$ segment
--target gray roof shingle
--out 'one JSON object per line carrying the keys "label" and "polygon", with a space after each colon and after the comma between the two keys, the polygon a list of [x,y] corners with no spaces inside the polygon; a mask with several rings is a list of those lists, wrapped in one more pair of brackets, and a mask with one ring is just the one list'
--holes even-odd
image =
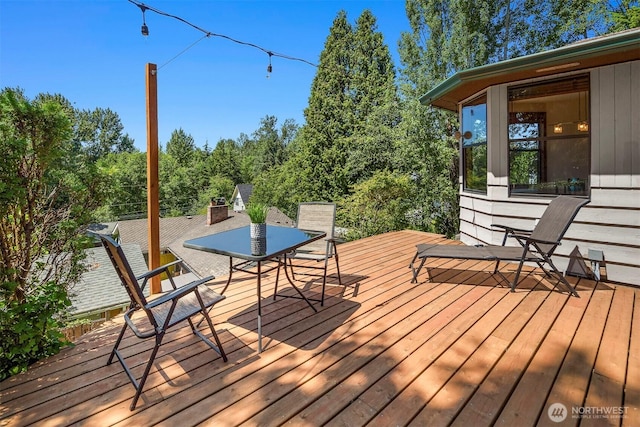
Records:
{"label": "gray roof shingle", "polygon": [[[82,276],[79,282],[70,288],[70,298],[72,302],[69,312],[72,316],[76,316],[100,310],[106,310],[120,306],[128,305],[130,300],[126,291],[123,287],[117,274],[104,248],[100,246],[86,250],[87,254],[85,261],[89,268]],[[125,244],[122,248],[135,276],[145,273],[148,269],[147,265],[139,245],[133,244]],[[148,295],[148,288],[144,291]]]}

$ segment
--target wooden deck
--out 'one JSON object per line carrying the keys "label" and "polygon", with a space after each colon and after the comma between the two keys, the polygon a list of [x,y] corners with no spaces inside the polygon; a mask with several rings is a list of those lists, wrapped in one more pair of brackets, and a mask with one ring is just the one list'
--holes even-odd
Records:
{"label": "wooden deck", "polygon": [[[106,367],[106,361],[121,325],[116,322],[82,337],[75,346],[33,366],[29,371],[0,383],[0,426],[39,425],[141,426],[226,425],[270,426],[275,425],[411,426],[554,425],[640,425],[640,289],[574,278],[568,279],[578,287],[579,299],[554,289],[539,272],[529,268],[517,292],[511,293],[490,274],[492,263],[460,260],[436,260],[430,263],[431,282],[423,271],[418,284],[411,284],[408,265],[417,243],[444,240],[439,236],[405,230],[339,245],[341,272],[349,287],[330,286],[325,306],[315,315],[302,300],[270,299],[275,274],[271,273],[263,280],[264,353],[257,354],[255,277],[240,274],[227,292],[227,299],[214,308],[213,318],[230,360],[226,363],[185,328],[169,333],[134,412],[128,409],[134,390],[118,362]],[[139,376],[152,344],[127,335],[124,352]],[[565,405],[567,418],[561,423],[552,422],[548,414],[553,403]],[[515,268],[510,263],[502,268],[506,275]],[[579,411],[585,415],[581,419],[571,412]]]}

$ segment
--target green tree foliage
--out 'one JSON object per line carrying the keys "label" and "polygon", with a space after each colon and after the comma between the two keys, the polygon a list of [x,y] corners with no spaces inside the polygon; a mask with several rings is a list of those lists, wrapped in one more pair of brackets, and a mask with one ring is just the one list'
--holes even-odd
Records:
{"label": "green tree foliage", "polygon": [[64,310],[70,303],[67,293],[68,287],[76,281],[82,272],[83,250],[88,242],[82,233],[91,219],[90,215],[100,201],[103,190],[94,167],[75,152],[72,140],[72,123],[62,105],[44,95],[39,101],[29,101],[18,90],[4,89],[0,94],[0,169],[0,291],[0,379],[23,370],[32,362],[58,351],[63,344],[59,330]]}
{"label": "green tree foliage", "polygon": [[146,153],[133,152],[131,153],[112,153],[99,159],[97,166],[101,174],[108,183],[109,191],[105,204],[97,210],[96,216],[104,221],[114,221],[120,219],[145,217],[147,208],[146,181]]}
{"label": "green tree foliage", "polygon": [[638,0],[619,0],[617,1],[609,2],[611,9],[611,30],[618,31],[640,27],[640,5]]}
{"label": "green tree foliage", "polygon": [[195,184],[195,178],[190,167],[186,166],[181,166],[175,158],[164,153],[160,156],[159,167],[160,193],[160,208],[162,216],[177,216],[195,213],[199,208],[193,205],[198,199],[199,188]]}
{"label": "green tree foliage", "polygon": [[319,200],[337,201],[351,193],[351,184],[370,178],[376,169],[390,166],[390,148],[393,143],[393,127],[397,125],[399,118],[395,81],[395,71],[390,54],[381,34],[377,30],[376,20],[369,11],[364,11],[358,20],[355,28],[349,23],[345,11],[340,11],[334,20],[321,55],[317,73],[313,81],[308,106],[305,110],[306,124],[301,128],[297,139],[292,142],[288,161],[277,171],[273,171],[259,179],[254,190],[255,197],[270,197],[269,202],[277,201],[286,205],[280,207],[295,212],[294,206],[300,201]]}
{"label": "green tree foliage", "polygon": [[234,181],[224,176],[216,175],[210,177],[206,189],[199,194],[197,204],[192,211],[202,214],[206,213],[206,208],[212,199],[223,197],[229,202],[233,194],[236,185]]}
{"label": "green tree foliage", "polygon": [[166,153],[175,159],[178,165],[185,167],[190,165],[196,148],[193,137],[185,132],[182,128],[173,131],[166,146]]}
{"label": "green tree foliage", "polygon": [[110,153],[119,153],[136,151],[133,145],[134,141],[127,135],[122,135],[123,126],[117,113],[109,109],[97,108],[94,110],[86,110],[76,111],[76,119],[73,139],[76,143],[81,145],[89,160],[96,161],[101,157],[105,156]]}
{"label": "green tree foliage", "polygon": [[522,17],[524,23],[520,26],[525,30],[518,34],[514,34],[509,43],[522,43],[521,54],[528,54],[560,47],[573,42],[590,37],[607,33],[606,2],[589,0],[526,0],[523,8],[525,12]]}
{"label": "green tree foliage", "polygon": [[395,80],[396,76],[395,70],[388,47],[384,42],[382,34],[378,32],[375,17],[366,9],[357,20],[353,42],[352,77],[354,116],[351,136],[346,138],[348,155],[346,163],[347,179],[349,183],[357,183],[369,178],[377,171],[392,168],[393,144],[397,137],[394,131],[400,120],[399,102]]}
{"label": "green tree foliage", "polygon": [[236,183],[244,183],[245,181],[241,173],[241,155],[240,148],[233,139],[221,139],[217,144],[215,148],[212,152],[209,160],[211,175],[224,177]]}
{"label": "green tree foliage", "polygon": [[306,124],[302,127],[300,148],[291,161],[298,167],[291,170],[298,175],[297,184],[292,190],[308,200],[335,200],[348,193],[349,187],[345,172],[345,168],[348,151],[346,138],[352,135],[355,109],[354,104],[354,91],[351,71],[353,48],[353,28],[349,23],[345,12],[341,11],[334,20],[320,57],[318,70],[312,84],[309,104],[305,111]]}
{"label": "green tree foliage", "polygon": [[353,193],[340,203],[339,220],[342,225],[347,228],[347,239],[354,239],[361,238],[390,231],[403,229],[408,226],[407,214],[411,206],[412,186],[408,176],[401,174],[395,174],[388,171],[376,171],[372,177],[354,186]]}
{"label": "green tree foliage", "polygon": [[[407,13],[412,31],[402,35],[399,47],[401,62],[404,66],[401,70],[400,87],[403,98],[401,130],[404,138],[396,148],[396,169],[409,174],[415,187],[415,202],[410,224],[417,229],[437,232],[451,236],[458,231],[458,152],[456,140],[450,136],[458,125],[455,114],[421,105],[418,101],[421,95],[460,67],[468,64],[452,57],[465,50],[461,47],[452,48],[452,28],[456,27],[449,2],[439,1],[407,1]],[[474,36],[466,39],[481,41],[486,38],[477,34]]]}
{"label": "green tree foliage", "polygon": [[262,119],[260,128],[253,133],[253,146],[254,168],[253,175],[256,176],[270,168],[280,166],[286,159],[286,146],[288,141],[282,138],[277,128],[277,118],[273,116],[267,116]]}

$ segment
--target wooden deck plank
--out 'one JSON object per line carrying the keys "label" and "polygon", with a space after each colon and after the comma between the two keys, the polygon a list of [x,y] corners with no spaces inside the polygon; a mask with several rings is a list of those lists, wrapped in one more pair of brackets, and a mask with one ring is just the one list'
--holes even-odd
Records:
{"label": "wooden deck plank", "polygon": [[[402,305],[403,310],[413,311],[406,317],[399,318],[394,313],[399,307],[390,312],[376,322],[378,335],[372,336],[365,330],[361,330],[331,347],[332,358],[327,358],[325,354],[317,354],[257,392],[216,414],[216,418],[233,420],[232,424],[239,424],[246,421],[249,425],[265,425],[271,422],[281,423],[285,421],[299,410],[291,405],[304,405],[313,401],[318,393],[329,390],[360,369],[375,357],[381,354],[387,346],[400,340],[420,323],[428,320],[432,315],[431,311],[440,311],[450,304],[450,297],[454,300],[466,292],[459,287],[455,287],[445,295],[449,298],[439,298],[424,306],[418,295],[411,295],[411,290],[407,291],[410,301]],[[203,425],[215,425],[218,421],[213,419]],[[265,396],[271,400],[265,409]],[[307,422],[316,423],[315,418],[309,418]]]}
{"label": "wooden deck plank", "polygon": [[[415,313],[405,320],[409,322],[407,331],[395,341],[385,340],[377,349],[378,353],[372,353],[368,344],[358,350],[362,356],[355,352],[347,357],[357,360],[357,365],[347,370],[341,370],[341,376],[337,376],[335,371],[330,373],[324,372],[305,384],[304,388],[323,392],[308,399],[309,406],[301,412],[293,411],[291,406],[298,396],[290,394],[276,405],[272,405],[249,422],[257,422],[270,419],[271,414],[282,413],[284,420],[296,415],[287,422],[291,425],[302,425],[306,423],[324,424],[371,384],[389,372],[405,357],[412,352],[431,336],[438,333],[460,314],[464,312],[464,308],[471,304],[484,294],[488,293],[491,289],[463,289],[459,287],[447,293],[446,300],[442,298],[427,305],[422,303],[422,317]],[[455,299],[456,292],[465,292]],[[404,311],[395,315],[405,316]],[[399,332],[396,325],[393,332]]]}
{"label": "wooden deck plank", "polygon": [[[571,411],[571,405],[607,405],[617,401],[629,408],[621,421],[625,427],[640,424],[640,289],[582,279],[578,283],[579,298],[569,297],[537,269],[528,266],[515,294],[492,274],[493,262],[430,259],[428,274],[421,273],[418,283],[412,284],[409,266],[417,243],[433,242],[452,243],[442,236],[408,230],[376,236],[339,245],[340,270],[350,287],[337,286],[331,278],[324,307],[315,315],[302,300],[272,299],[275,271],[264,276],[262,293],[265,352],[257,355],[255,276],[236,274],[225,299],[214,308],[213,318],[230,360],[227,364],[191,334],[187,327],[169,332],[135,412],[128,409],[134,391],[118,363],[104,366],[123,321],[119,318],[80,338],[75,346],[31,366],[29,371],[0,383],[0,422],[1,426],[130,425],[315,425],[399,425],[426,420],[435,425],[465,420],[479,405],[495,415],[470,417],[469,425],[552,425],[546,411],[552,402],[563,402]],[[122,344],[134,371],[139,373],[153,344],[127,335]],[[299,276],[301,286],[311,295],[320,291],[320,280]],[[504,262],[500,270],[511,279],[517,265]],[[213,289],[221,289],[227,277],[214,279]],[[579,420],[568,420],[561,425],[576,425]]]}
{"label": "wooden deck plank", "polygon": [[[506,294],[498,288],[493,288],[479,299],[465,307],[452,307],[455,311],[439,318],[441,329],[424,335],[418,339],[419,347],[415,350],[403,346],[399,349],[390,348],[393,354],[411,352],[402,359],[399,359],[400,363],[357,397],[353,396],[351,402],[338,414],[330,421],[329,425],[363,425],[371,420],[375,416],[425,369],[429,366],[444,352],[455,343],[459,336],[469,329],[483,322],[499,321],[496,317],[484,315],[490,311],[502,314],[506,310],[511,310],[520,297],[507,298]],[[480,286],[477,292],[482,292]]]}
{"label": "wooden deck plank", "polygon": [[630,330],[633,311],[633,292],[623,287],[615,287],[613,299],[593,371],[591,380],[585,402],[584,407],[593,408],[597,411],[610,411],[615,409],[615,413],[606,412],[601,414],[586,415],[581,417],[580,425],[585,427],[597,425],[620,426],[621,414],[617,410],[623,406],[624,380],[625,382],[628,356]]}
{"label": "wooden deck plank", "polygon": [[524,374],[497,419],[497,425],[512,426],[517,425],[521,426],[534,425],[541,413],[548,393],[567,352],[575,331],[583,315],[592,293],[583,292],[581,298],[570,298],[564,306],[546,337],[536,352],[531,363],[527,366]]}
{"label": "wooden deck plank", "polygon": [[[222,412],[216,415],[216,419],[228,420],[238,416],[239,423],[242,417],[247,417],[263,409],[266,397],[270,403],[275,401],[289,390],[297,387],[295,383],[291,378],[296,378],[300,375],[305,379],[313,377],[313,370],[322,370],[342,359],[344,355],[354,351],[359,346],[361,342],[368,343],[375,338],[357,324],[345,324],[334,332],[335,338],[330,337],[322,345],[322,351],[316,350],[304,356],[297,354],[296,358],[302,358],[285,364],[290,369],[275,380],[270,382],[266,387],[256,390],[242,400],[224,410],[229,413]],[[374,329],[384,334],[390,326],[397,322],[397,318],[388,314],[400,307],[406,308],[410,313],[413,305],[417,310],[421,305],[416,301],[421,293],[430,292],[429,288],[420,289],[415,287],[408,286],[406,291],[398,297],[386,302],[382,300],[376,300],[377,306],[372,307],[364,317],[358,320],[368,325],[373,323],[379,326]],[[327,357],[325,352],[327,348],[331,349],[331,358]]]}
{"label": "wooden deck plank", "polygon": [[634,293],[634,304],[633,317],[631,327],[631,335],[629,341],[629,353],[625,386],[623,407],[625,408],[625,416],[622,420],[622,427],[640,426],[640,293],[636,290]]}
{"label": "wooden deck plank", "polygon": [[[485,351],[476,355],[472,362],[480,364],[480,372],[484,369],[489,370],[512,339],[506,331],[515,336],[545,300],[548,292],[532,292],[518,302],[518,310],[512,310],[506,319],[502,316],[500,324],[497,328],[479,328],[461,336],[454,346],[421,374],[398,398],[392,401],[377,417],[371,425],[383,425],[388,420],[399,420],[403,424],[409,424],[442,389],[446,384],[451,387],[448,381],[461,367],[478,347],[485,343]],[[516,296],[519,294],[512,294],[508,297]]]}
{"label": "wooden deck plank", "polygon": [[[482,344],[452,380],[453,384],[446,389],[441,400],[434,399],[413,422],[427,421],[436,425],[441,424],[464,425],[472,417],[474,423],[483,424],[493,424],[501,410],[502,403],[507,401],[513,389],[517,384],[525,368],[549,330],[554,320],[570,297],[553,291],[544,296],[544,291],[539,292],[545,298],[529,319],[523,319],[524,323],[519,332],[505,322]],[[459,419],[456,415],[464,409]],[[508,332],[509,336],[503,336],[504,332]],[[492,352],[496,354],[489,358]]]}
{"label": "wooden deck plank", "polygon": [[[556,420],[551,420],[547,413],[549,407],[554,404],[562,404],[570,414],[574,407],[578,408],[583,406],[598,350],[606,322],[614,292],[611,288],[604,289],[604,285],[598,285],[589,302],[582,320],[578,326],[566,357],[545,403],[543,412],[539,419],[539,424],[549,426],[557,425]],[[569,415],[563,423],[567,425],[577,425],[580,420]]]}

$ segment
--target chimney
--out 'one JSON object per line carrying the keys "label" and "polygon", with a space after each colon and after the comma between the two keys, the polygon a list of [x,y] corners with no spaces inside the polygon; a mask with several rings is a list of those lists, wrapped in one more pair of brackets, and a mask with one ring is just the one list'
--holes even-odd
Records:
{"label": "chimney", "polygon": [[225,198],[212,198],[209,205],[207,209],[207,226],[220,222],[228,218],[228,209],[225,202]]}

